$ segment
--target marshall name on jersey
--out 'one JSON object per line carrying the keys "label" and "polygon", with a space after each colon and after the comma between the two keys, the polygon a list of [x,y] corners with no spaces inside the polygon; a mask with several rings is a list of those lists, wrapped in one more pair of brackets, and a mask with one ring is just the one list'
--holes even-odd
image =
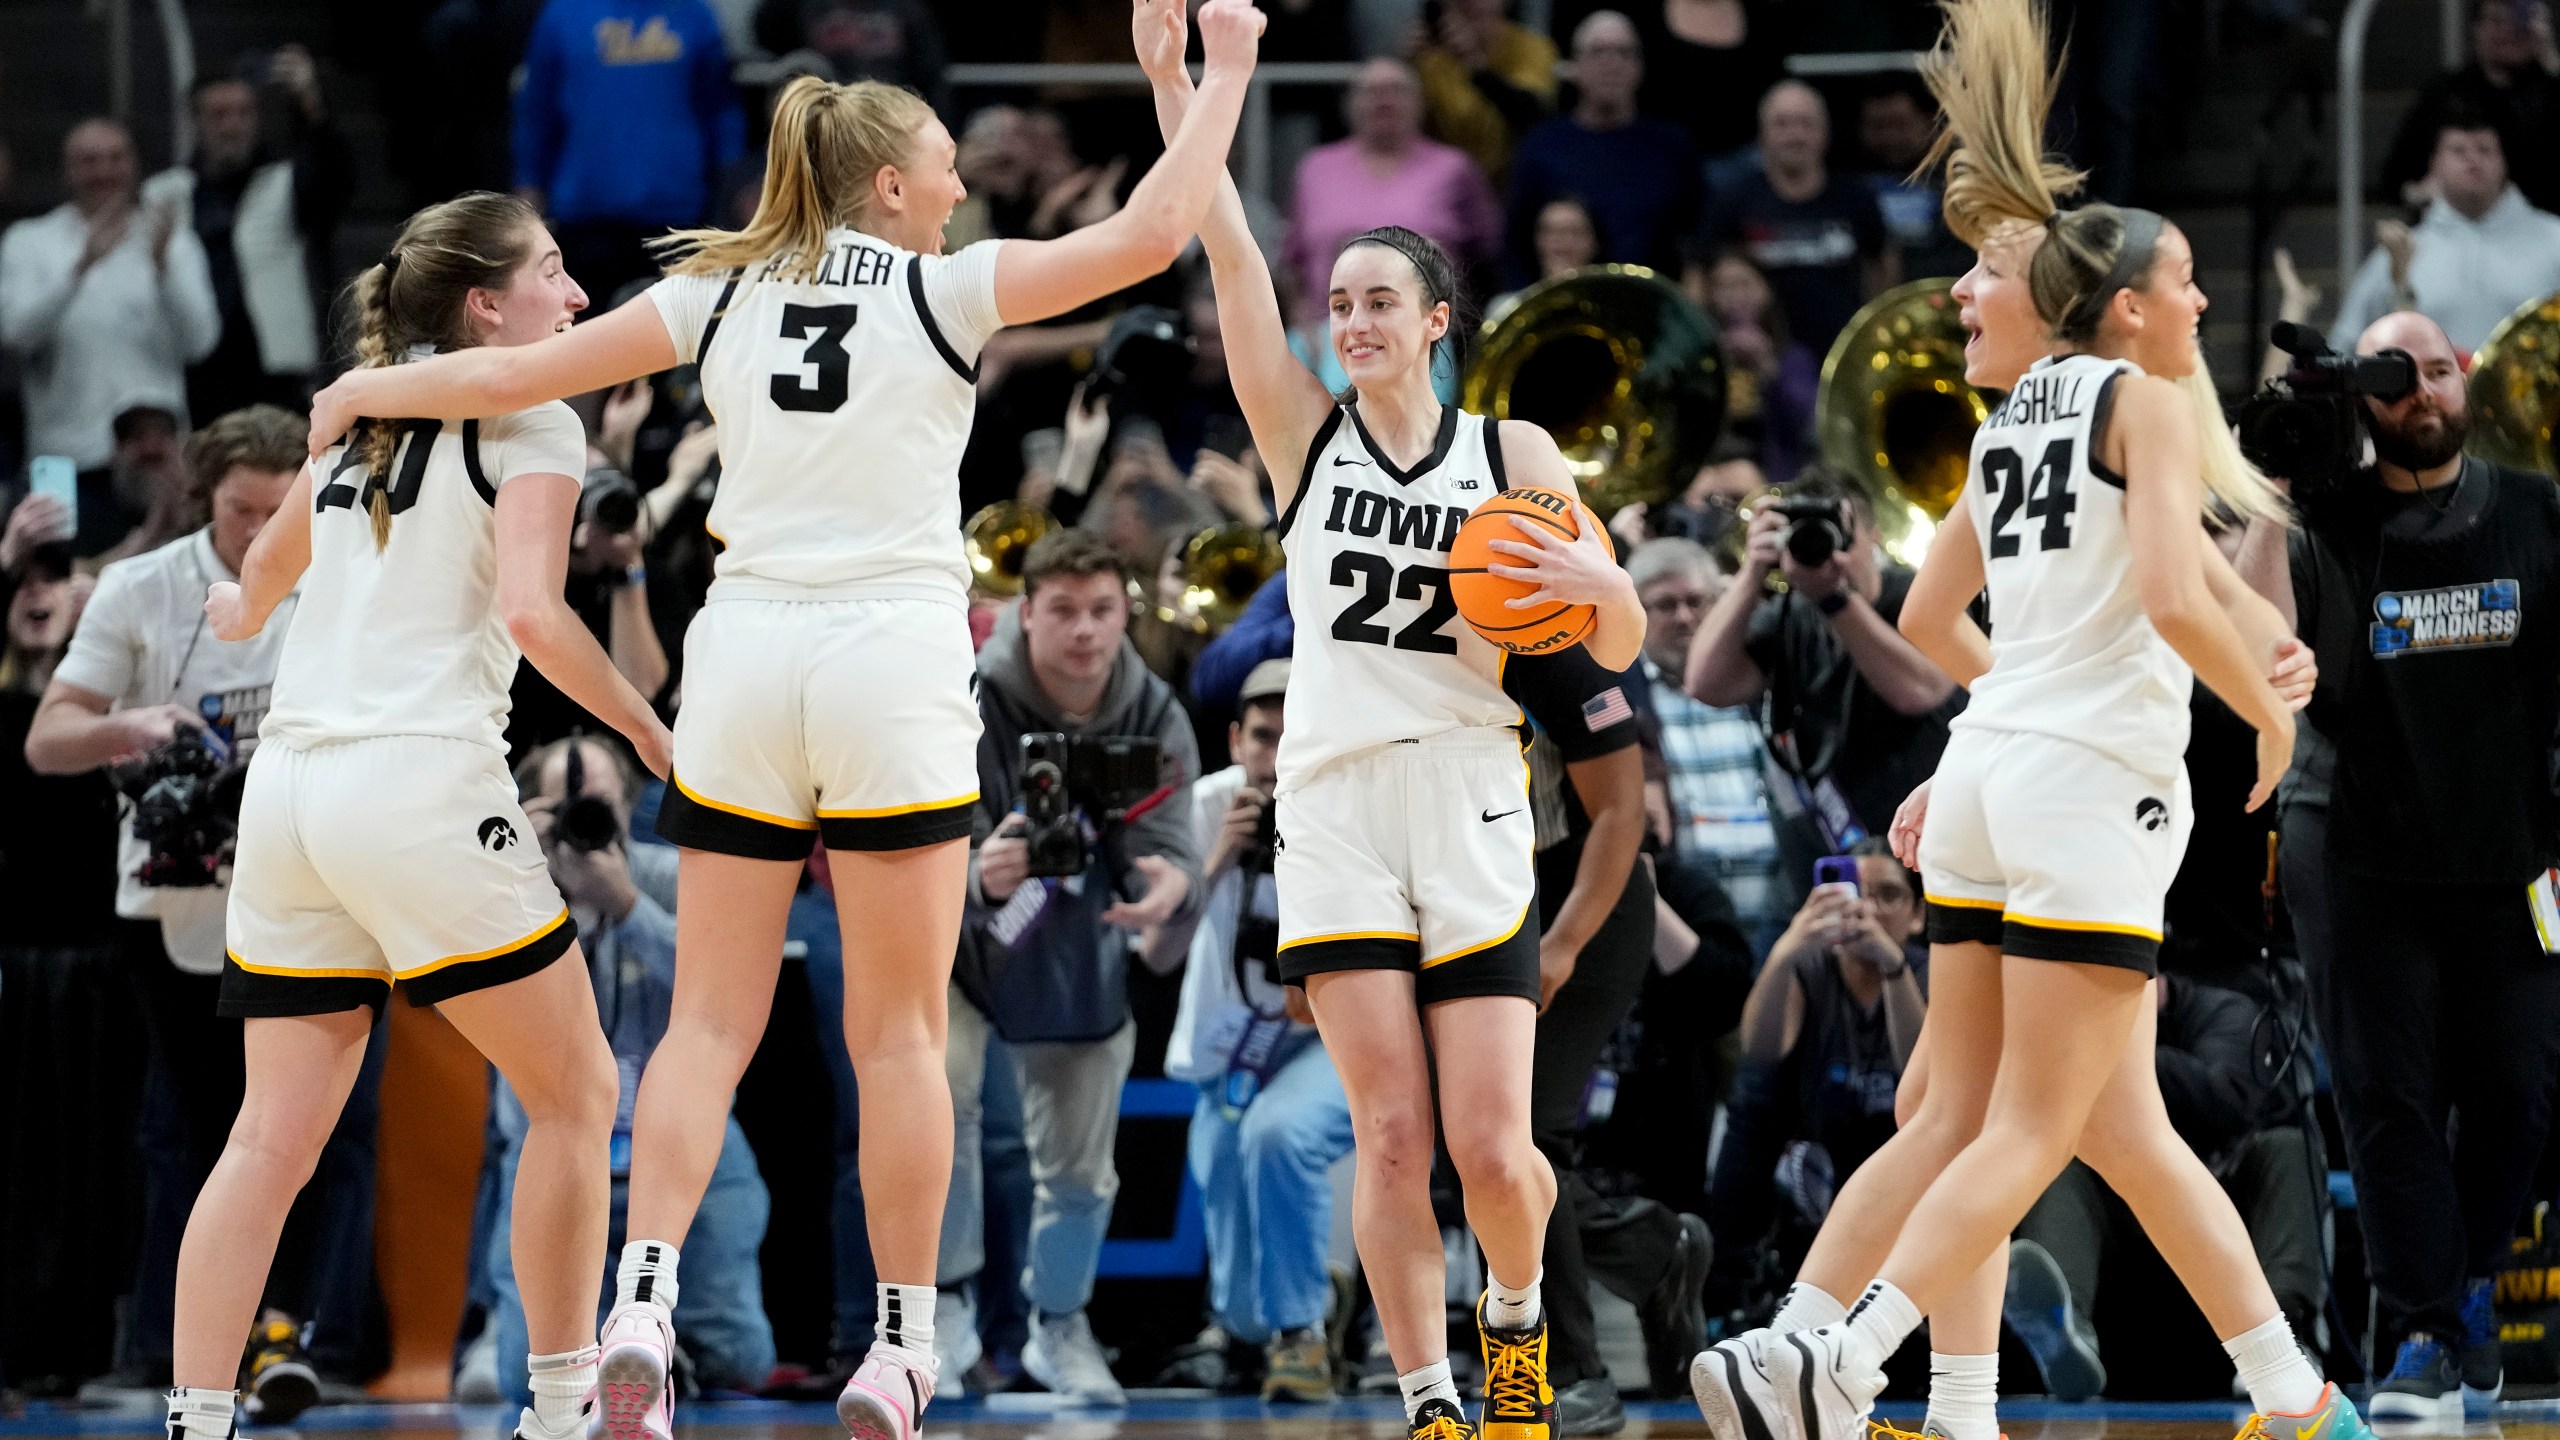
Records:
{"label": "marshall name on jersey", "polygon": [[1501,689],[1502,654],[1458,618],[1445,558],[1466,515],[1505,485],[1495,422],[1447,406],[1431,453],[1410,469],[1396,465],[1374,444],[1353,407],[1338,407],[1313,442],[1301,487],[1281,525],[1290,602],[1298,633],[1289,698],[1290,723],[1278,759],[1280,788],[1286,793],[1327,762],[1371,747],[1471,728],[1517,725],[1521,710]]}
{"label": "marshall name on jersey", "polygon": [[1992,668],[1976,682],[1956,728],[2043,733],[2095,748],[2148,775],[2175,773],[2187,744],[2192,673],[2152,626],[2140,603],[2126,519],[2125,481],[2099,455],[2116,386],[2122,377],[2142,373],[2128,362],[2077,355],[2039,361],[1976,432],[1969,479],[1961,500],[1982,546],[1991,612]]}

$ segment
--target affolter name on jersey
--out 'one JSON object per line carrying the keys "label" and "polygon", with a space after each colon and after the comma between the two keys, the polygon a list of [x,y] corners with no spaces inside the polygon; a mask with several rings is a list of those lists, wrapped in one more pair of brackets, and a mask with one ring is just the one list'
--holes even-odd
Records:
{"label": "affolter name on jersey", "polygon": [[2516,579],[2500,579],[2487,582],[2414,591],[2384,592],[2376,597],[2370,639],[2372,653],[2379,659],[2413,652],[2507,646],[2513,644],[2521,625],[2520,588]]}

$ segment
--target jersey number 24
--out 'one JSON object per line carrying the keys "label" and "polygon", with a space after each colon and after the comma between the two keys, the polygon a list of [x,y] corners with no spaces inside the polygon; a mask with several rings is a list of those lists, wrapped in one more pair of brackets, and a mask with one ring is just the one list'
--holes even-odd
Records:
{"label": "jersey number 24", "polygon": [[1985,450],[1981,463],[1985,494],[1996,502],[1989,528],[1989,558],[1997,559],[2019,555],[2023,538],[2009,529],[2022,507],[2030,520],[2041,520],[2036,547],[2039,552],[2069,549],[2072,539],[2071,517],[2078,507],[2073,488],[2075,441],[2067,437],[2051,441],[2031,471],[2016,451],[2003,447]]}

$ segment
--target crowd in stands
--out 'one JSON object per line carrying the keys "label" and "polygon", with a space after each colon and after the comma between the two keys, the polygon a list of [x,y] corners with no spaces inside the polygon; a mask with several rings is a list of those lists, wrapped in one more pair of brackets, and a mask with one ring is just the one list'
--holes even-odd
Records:
{"label": "crowd in stands", "polygon": [[[1270,0],[1269,58],[1360,61],[1348,85],[1275,90],[1285,179],[1247,200],[1306,363],[1334,384],[1324,280],[1345,237],[1392,223],[1438,240],[1495,312],[1524,288],[1594,263],[1645,265],[1675,280],[1715,320],[1731,378],[1729,428],[1673,495],[1612,521],[1651,624],[1638,664],[1530,718],[1544,926],[1557,943],[1537,1074],[1537,1142],[1558,1171],[1556,1370],[1569,1435],[1623,1423],[1584,1297],[1593,1282],[1637,1309],[1655,1393],[1677,1395],[1688,1354],[1716,1330],[1765,1315],[1844,1178],[1888,1136],[1929,996],[1921,888],[1876,838],[1935,763],[1965,696],[1894,628],[1913,575],[1882,548],[1872,496],[1818,455],[1812,423],[1821,358],[1860,306],[1900,280],[1965,269],[1921,162],[1936,117],[1907,72],[1814,83],[1787,74],[1790,53],[1925,45],[1936,22],[1917,1]],[[0,236],[0,996],[0,1383],[36,1393],[164,1387],[176,1238],[240,1095],[238,1024],[211,1015],[223,950],[220,879],[154,884],[109,769],[193,735],[248,753],[286,625],[234,646],[198,630],[204,585],[233,574],[302,456],[301,406],[344,358],[330,318],[359,167],[385,165],[420,198],[510,188],[540,205],[599,314],[655,275],[652,237],[752,207],[769,96],[796,74],[911,85],[950,122],[969,195],[947,239],[1058,235],[1112,214],[1154,149],[1142,103],[1103,87],[957,88],[955,62],[1128,60],[1122,0],[937,5],[903,0],[449,0],[402,43],[448,101],[387,116],[386,150],[361,157],[335,119],[335,62],[291,44],[194,87],[192,150],[150,177],[126,126],[88,118],[62,135],[61,202]],[[1229,387],[1205,266],[1189,262],[1110,301],[988,342],[962,508],[1019,500],[1060,522],[1022,557],[1021,594],[978,597],[982,783],[948,1054],[959,1136],[938,1275],[945,1390],[1036,1386],[1101,1406],[1152,1380],[1302,1400],[1393,1383],[1332,1219],[1350,1112],[1301,997],[1269,979],[1276,929],[1267,826],[1295,629],[1280,582],[1216,626],[1187,597],[1186,542],[1212,525],[1277,526],[1272,488]],[[856,1359],[872,1322],[838,928],[822,851],[811,856],[790,929],[835,1119],[793,1137],[823,1159],[784,1168],[734,1119],[692,1234],[676,1325],[700,1393],[776,1391]],[[2335,322],[2343,346],[2388,310],[2424,311],[2466,352],[2522,300],[2560,290],[2560,65],[2544,0],[2478,0],[2470,66],[2427,90],[2380,174],[2413,213],[2349,284]],[[2307,1041],[2270,1074],[2263,1035],[2307,1026],[2287,930],[2257,922],[2172,936],[2157,1066],[2177,1127],[2238,1195],[2298,1335],[2328,1331],[2331,1202]],[[660,791],[587,715],[526,669],[507,736],[538,844],[577,919],[624,1090],[618,1181],[636,1078],[665,1027],[675,966],[673,854],[649,828]],[[628,678],[671,716],[683,700],[683,635],[710,582],[718,433],[689,368],[578,402],[592,442],[568,596]],[[370,1273],[381,1033],[369,1071],[292,1226],[256,1345],[301,1356],[332,1398],[380,1364]],[[1122,1093],[1134,1076],[1195,1086],[1183,1157],[1206,1219],[1195,1339],[1149,1349],[1112,1333],[1097,1283],[1123,1177]],[[2056,1395],[2105,1387],[2094,1313],[2127,1213],[2076,1166],[2018,1232],[2012,1319]],[[1017,760],[1030,733],[1141,738],[1162,798],[1069,878],[1033,864]],[[456,1383],[467,1399],[522,1393],[523,1324],[504,1228],[524,1112],[494,1085]],[[2081,6],[2114,28],[2074,46],[2075,141],[2106,195],[2134,194],[2156,6]],[[829,1344],[795,1354],[768,1314],[769,1228],[793,1207],[825,1213]],[[2265,858],[2236,810],[2200,825],[2183,885],[2256,897]],[[1846,506],[1849,542],[1816,566],[1786,548],[1767,486]],[[2198,699],[2197,774],[2248,750]],[[1569,903],[1592,852],[1626,884],[1604,908]]]}

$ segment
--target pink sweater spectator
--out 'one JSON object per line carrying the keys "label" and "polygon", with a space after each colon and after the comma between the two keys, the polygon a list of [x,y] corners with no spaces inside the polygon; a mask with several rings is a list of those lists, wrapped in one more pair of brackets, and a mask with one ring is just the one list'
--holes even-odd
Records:
{"label": "pink sweater spectator", "polygon": [[1351,139],[1310,150],[1298,170],[1283,261],[1299,279],[1301,315],[1323,317],[1332,264],[1342,244],[1356,234],[1383,225],[1401,225],[1434,239],[1451,253],[1463,271],[1485,263],[1499,252],[1503,222],[1489,184],[1465,152],[1428,139],[1417,139],[1398,167],[1382,174]]}

